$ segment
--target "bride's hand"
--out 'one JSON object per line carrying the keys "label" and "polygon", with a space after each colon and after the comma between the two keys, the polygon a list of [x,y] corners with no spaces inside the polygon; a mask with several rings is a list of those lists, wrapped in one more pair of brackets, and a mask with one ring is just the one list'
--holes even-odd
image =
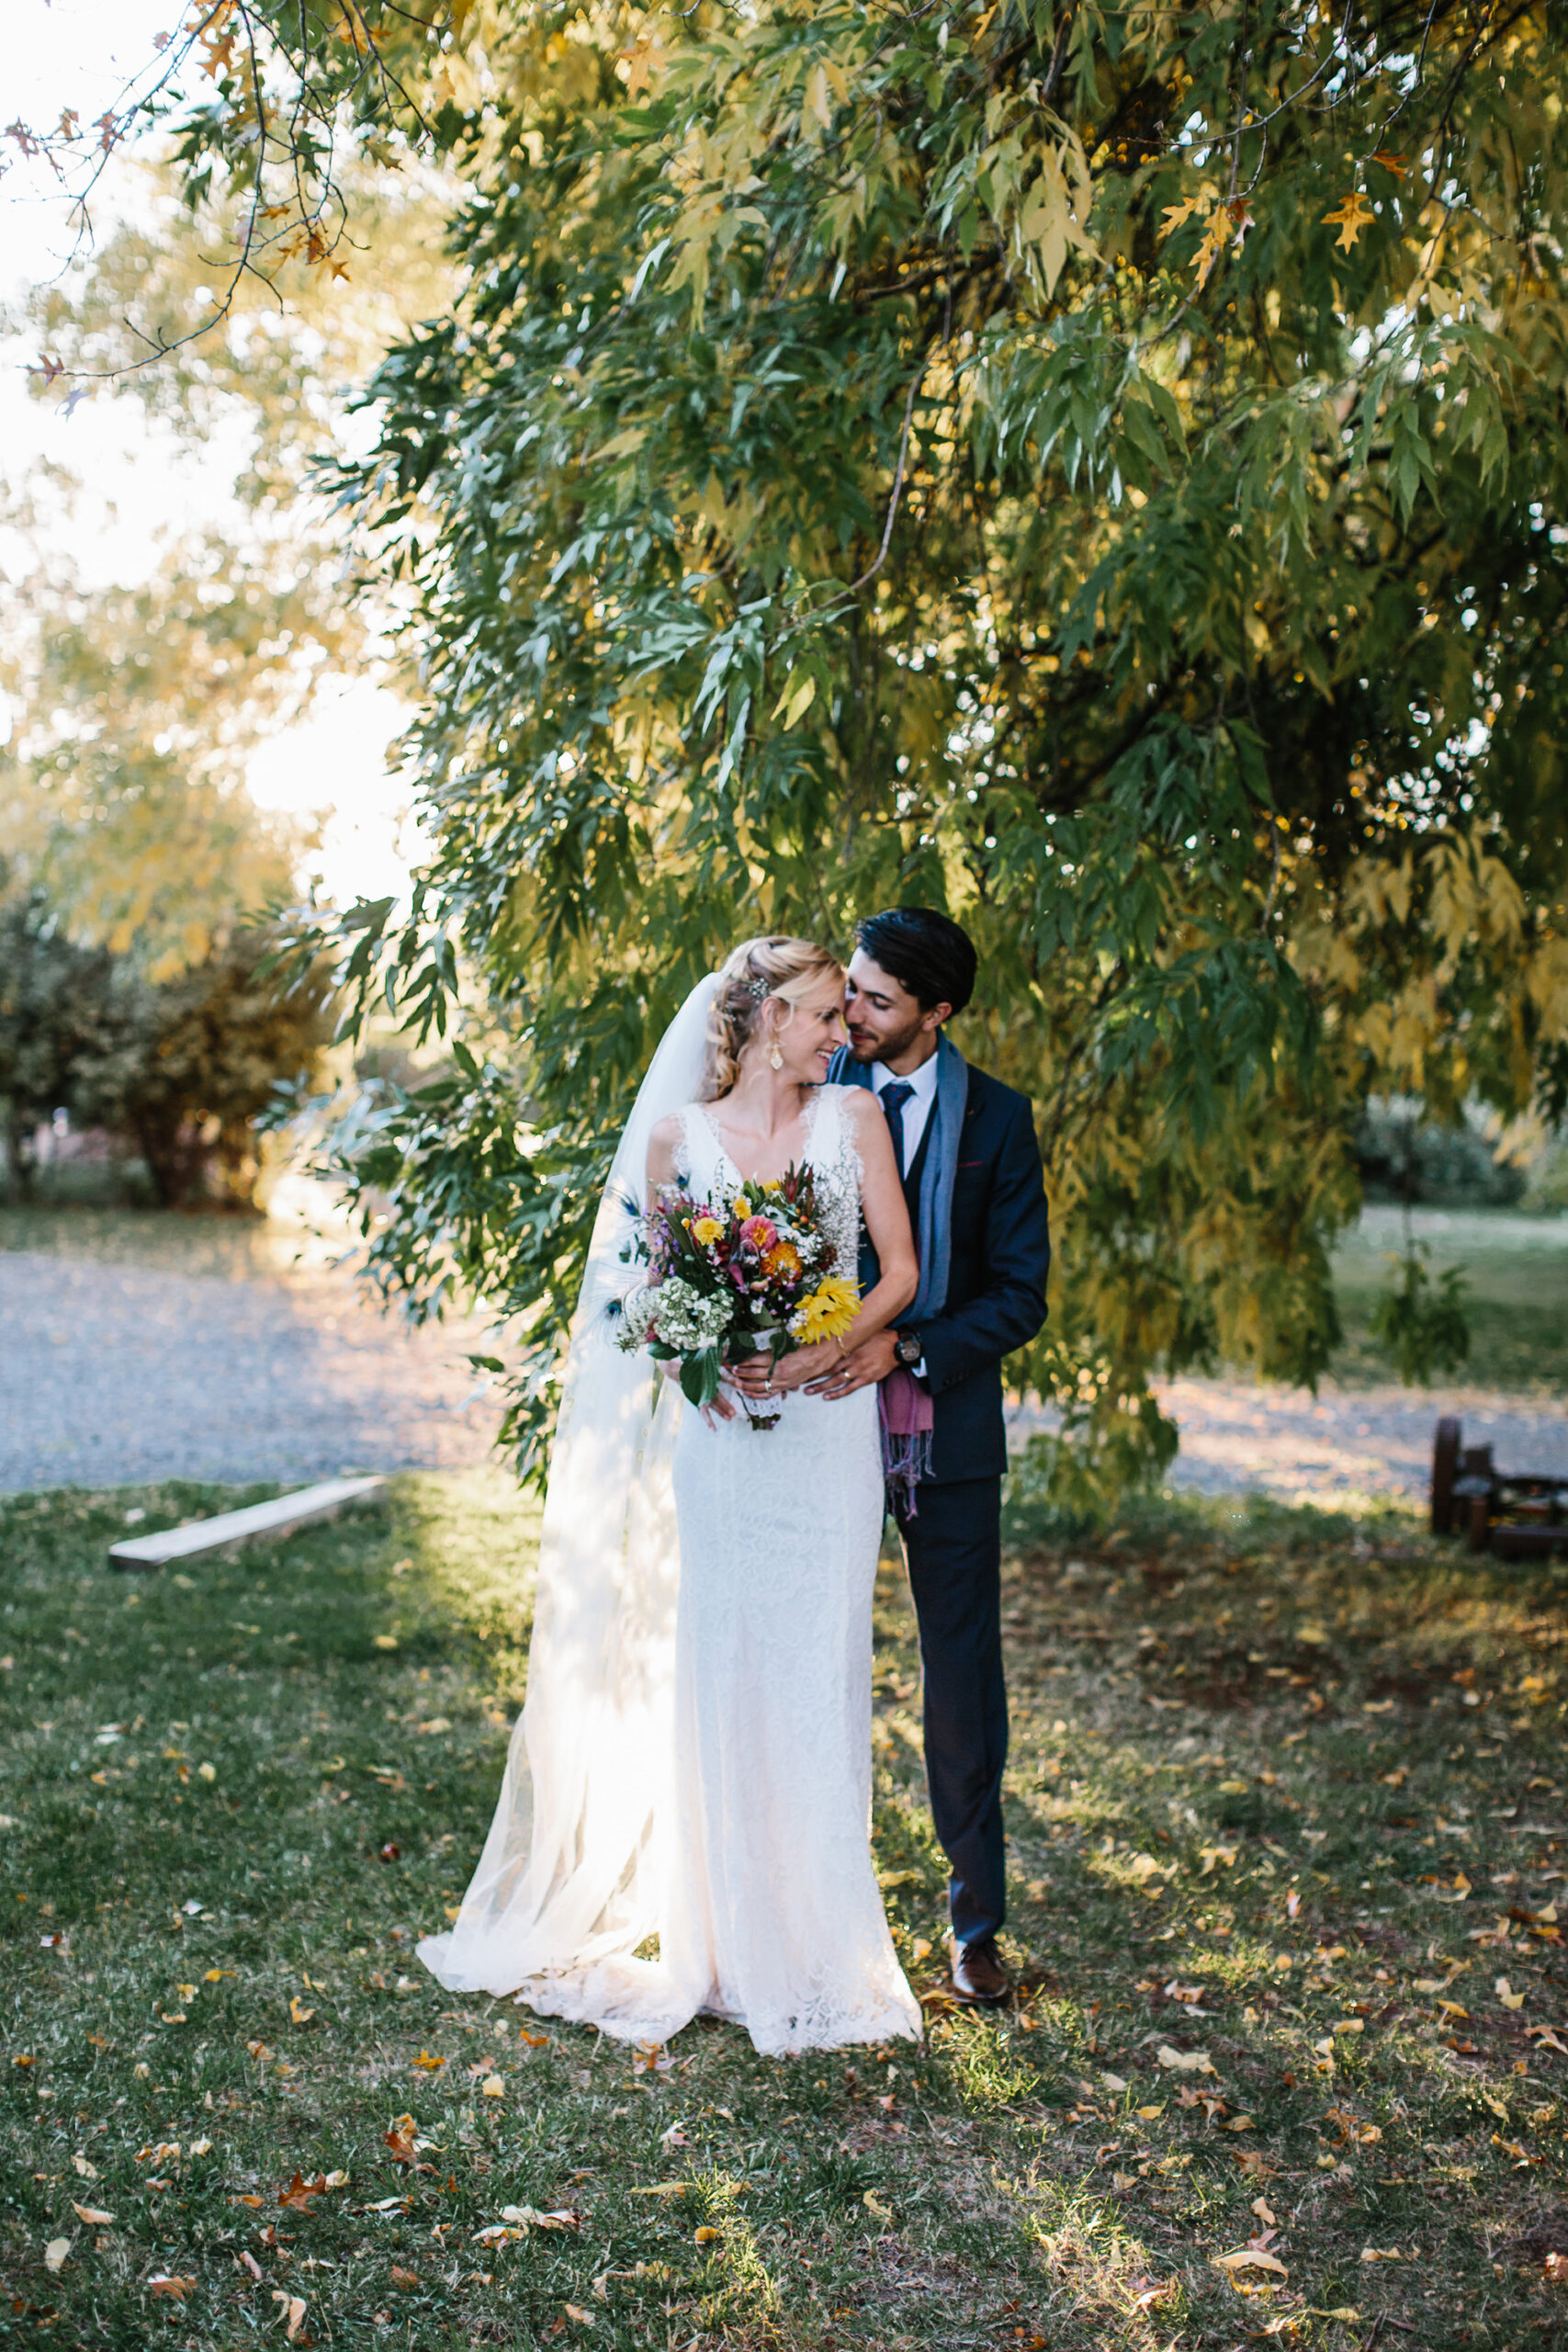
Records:
{"label": "bride's hand", "polygon": [[[698,1409],[705,1423],[709,1428],[716,1428],[719,1421],[732,1419],[737,1409],[721,1396]],[[666,1359],[660,1362],[660,1373],[666,1379],[678,1384],[681,1367],[677,1360]]]}
{"label": "bride's hand", "polygon": [[829,1343],[820,1342],[787,1352],[773,1368],[766,1355],[752,1357],[737,1365],[727,1367],[726,1376],[730,1384],[752,1399],[764,1399],[793,1391],[827,1371],[829,1360],[837,1362],[837,1351]]}

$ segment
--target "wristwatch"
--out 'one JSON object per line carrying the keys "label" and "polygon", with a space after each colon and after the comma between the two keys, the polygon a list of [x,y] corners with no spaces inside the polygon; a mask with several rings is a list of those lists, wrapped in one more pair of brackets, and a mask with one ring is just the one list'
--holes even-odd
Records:
{"label": "wristwatch", "polygon": [[904,1368],[914,1371],[923,1361],[923,1344],[919,1334],[912,1330],[895,1330],[895,1359]]}

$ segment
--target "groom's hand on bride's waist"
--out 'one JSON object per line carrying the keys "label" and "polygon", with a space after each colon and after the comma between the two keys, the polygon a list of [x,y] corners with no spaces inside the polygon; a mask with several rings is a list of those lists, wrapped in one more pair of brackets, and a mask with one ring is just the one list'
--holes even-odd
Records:
{"label": "groom's hand on bride's waist", "polygon": [[882,1381],[894,1368],[897,1361],[895,1332],[890,1329],[878,1333],[860,1346],[848,1349],[841,1359],[836,1360],[823,1375],[809,1382],[807,1393],[830,1398],[844,1397],[865,1386]]}

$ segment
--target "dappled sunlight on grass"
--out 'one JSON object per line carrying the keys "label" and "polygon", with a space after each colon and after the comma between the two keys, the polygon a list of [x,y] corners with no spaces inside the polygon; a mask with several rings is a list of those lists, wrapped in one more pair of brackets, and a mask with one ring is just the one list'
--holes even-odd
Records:
{"label": "dappled sunlight on grass", "polygon": [[1015,1518],[1005,1600],[1015,1724],[1009,1791],[1018,2005],[994,2018],[955,2011],[942,1988],[944,1866],[924,1807],[913,1619],[896,1566],[885,1564],[876,1602],[875,1858],[899,1950],[926,2006],[927,2044],[761,2061],[736,2030],[704,2019],[655,2058],[487,1999],[453,2000],[423,1973],[412,1948],[456,1905],[484,1836],[524,1677],[536,1512],[500,1474],[400,1479],[389,1506],[152,1579],[109,1576],[102,1559],[132,1509],[144,1530],[252,1497],[191,1487],[17,1498],[0,1508],[1,1911],[10,2004],[0,2055],[0,2130],[11,2193],[0,2243],[17,2318],[57,2341],[180,2342],[226,2352],[302,2299],[317,2344],[591,2341],[630,2347],[974,2345],[1220,2352],[1256,2337],[1348,2352],[1374,2330],[1423,2349],[1547,2343],[1561,2300],[1547,2256],[1568,2252],[1563,2180],[1562,1810],[1563,1579],[1436,1550],[1411,1521],[1193,1502],[1134,1510],[1104,1543]]}

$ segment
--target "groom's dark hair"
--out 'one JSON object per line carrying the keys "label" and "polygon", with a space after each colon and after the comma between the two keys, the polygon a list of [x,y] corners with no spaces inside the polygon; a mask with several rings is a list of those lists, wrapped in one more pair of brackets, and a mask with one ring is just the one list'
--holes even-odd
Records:
{"label": "groom's dark hair", "polygon": [[856,926],[856,943],[879,967],[918,1000],[924,1011],[945,1001],[955,1014],[963,1011],[972,997],[977,968],[977,956],[973,943],[959,924],[939,910],[917,907],[887,910],[863,920]]}

